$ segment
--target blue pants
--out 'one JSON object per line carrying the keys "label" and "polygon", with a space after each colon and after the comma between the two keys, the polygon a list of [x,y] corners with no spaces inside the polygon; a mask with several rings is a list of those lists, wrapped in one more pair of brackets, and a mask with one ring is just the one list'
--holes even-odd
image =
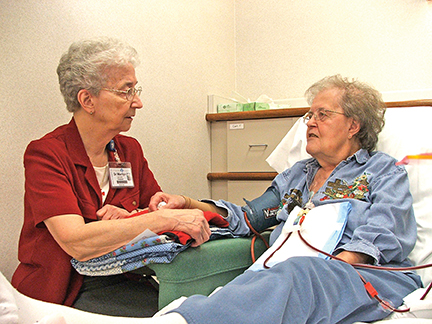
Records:
{"label": "blue pants", "polygon": [[[270,269],[259,272],[247,271],[233,280],[222,289],[210,297],[196,295],[189,298],[175,311],[181,314],[189,324],[234,323],[293,323],[297,324],[306,323],[334,324],[339,323],[352,323],[356,321],[372,321],[381,319],[389,315],[366,291],[358,274],[351,266],[343,262],[312,257],[294,257],[276,265]],[[422,285],[418,275],[392,271],[358,269],[362,276],[374,286],[381,298],[391,302],[396,307],[400,306],[405,296]]]}

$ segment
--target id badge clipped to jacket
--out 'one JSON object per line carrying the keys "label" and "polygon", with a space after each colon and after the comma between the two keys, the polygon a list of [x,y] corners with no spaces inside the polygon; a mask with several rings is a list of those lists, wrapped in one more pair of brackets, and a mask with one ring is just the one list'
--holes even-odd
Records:
{"label": "id badge clipped to jacket", "polygon": [[109,162],[109,172],[110,184],[111,188],[119,189],[122,188],[134,188],[134,183],[132,174],[131,163],[129,162]]}

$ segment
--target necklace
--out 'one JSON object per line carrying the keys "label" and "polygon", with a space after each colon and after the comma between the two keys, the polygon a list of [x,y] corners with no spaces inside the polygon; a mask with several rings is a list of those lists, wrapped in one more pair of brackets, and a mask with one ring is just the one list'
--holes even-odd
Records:
{"label": "necklace", "polygon": [[317,181],[314,180],[310,186],[309,188],[309,192],[313,194],[318,191],[319,187],[318,188],[319,184],[318,186]]}
{"label": "necklace", "polygon": [[314,191],[310,191],[309,194],[309,199],[307,203],[305,204],[304,209],[308,209],[309,210],[315,207],[315,206],[312,201],[312,199],[315,194],[315,192]]}
{"label": "necklace", "polygon": [[320,168],[316,173],[313,179],[312,183],[309,188],[309,191],[315,193],[324,185],[331,174],[332,170],[330,171],[326,171],[322,168]]}

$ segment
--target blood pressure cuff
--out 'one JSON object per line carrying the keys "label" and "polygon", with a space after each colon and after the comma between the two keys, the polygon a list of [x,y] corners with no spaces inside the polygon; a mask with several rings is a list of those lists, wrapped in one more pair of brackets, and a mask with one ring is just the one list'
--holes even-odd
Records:
{"label": "blood pressure cuff", "polygon": [[280,194],[273,186],[268,188],[264,194],[257,198],[251,201],[243,199],[246,203],[246,205],[242,207],[242,211],[244,212],[245,216],[249,222],[251,227],[257,232],[261,232],[268,228],[278,224],[279,222],[276,217],[278,211],[281,203]]}

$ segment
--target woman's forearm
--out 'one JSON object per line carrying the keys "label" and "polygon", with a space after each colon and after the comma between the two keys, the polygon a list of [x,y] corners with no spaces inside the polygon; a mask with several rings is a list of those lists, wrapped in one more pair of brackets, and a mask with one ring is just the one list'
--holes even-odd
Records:
{"label": "woman's forearm", "polygon": [[186,200],[185,204],[184,209],[199,209],[203,211],[209,211],[217,213],[224,217],[227,217],[228,213],[225,209],[218,207],[215,205],[211,203],[207,203],[196,200],[186,196],[181,196]]}
{"label": "woman's forearm", "polygon": [[84,223],[84,219],[79,215],[63,215],[51,217],[44,222],[51,234],[64,251],[79,261],[83,261],[106,254],[126,244],[145,230],[148,229],[156,233],[173,230],[182,231],[188,234],[195,240],[192,246],[197,246],[208,240],[210,233],[208,224],[200,210],[161,210],[151,213],[145,214],[130,218],[105,221],[97,221],[88,223]]}

